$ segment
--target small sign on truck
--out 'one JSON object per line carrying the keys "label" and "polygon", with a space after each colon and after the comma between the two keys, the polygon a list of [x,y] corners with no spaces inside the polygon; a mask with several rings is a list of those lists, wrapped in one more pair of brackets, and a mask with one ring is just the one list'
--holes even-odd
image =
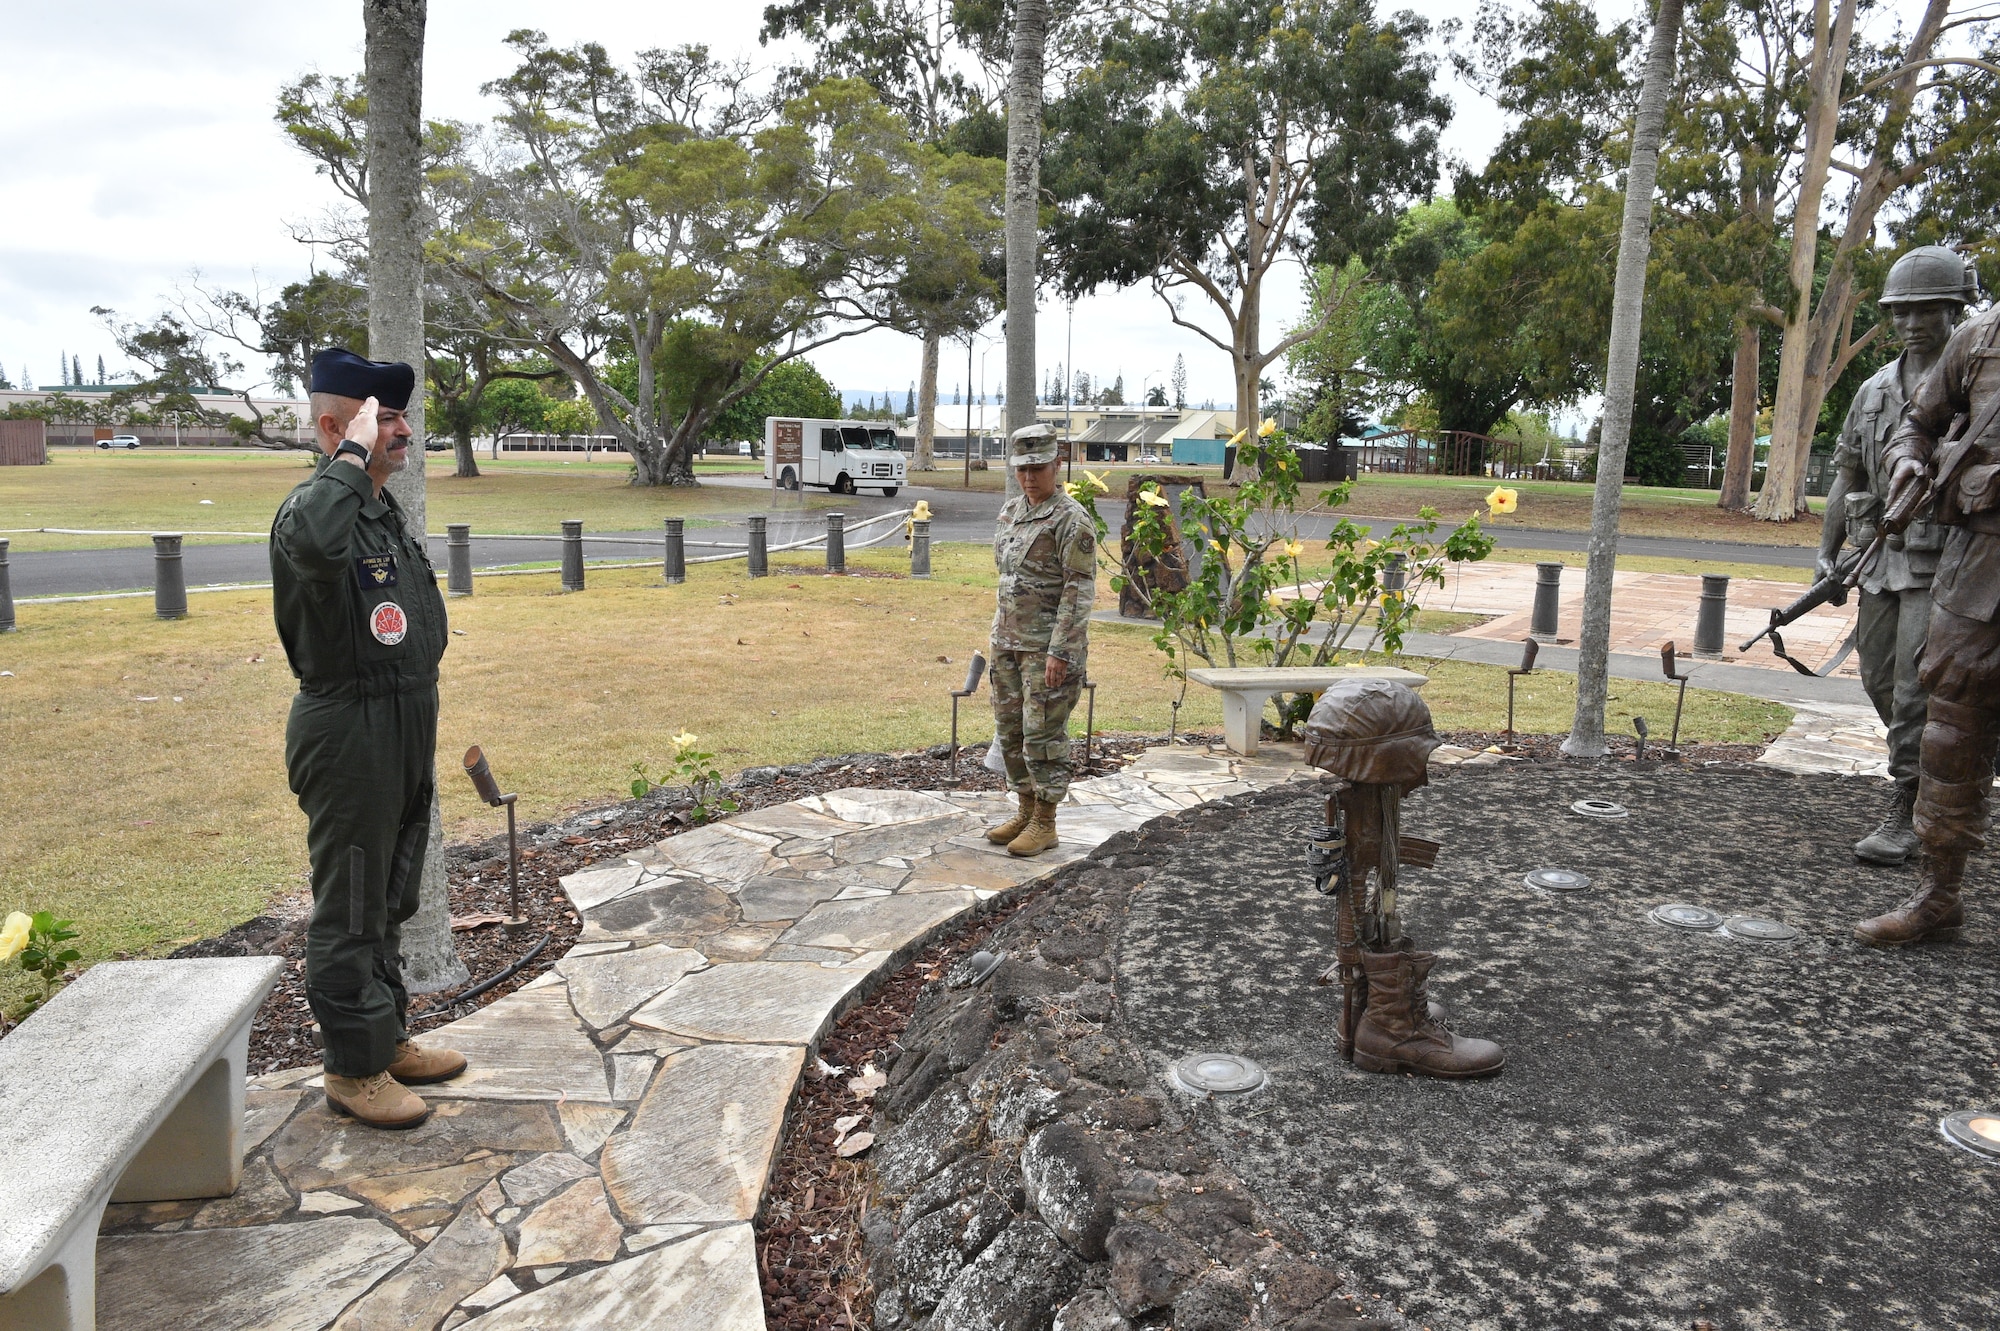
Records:
{"label": "small sign on truck", "polygon": [[862,490],[878,490],[886,497],[894,496],[906,481],[906,462],[892,427],[880,422],[768,417],[766,423],[764,474],[774,487],[795,490],[810,486],[850,495]]}

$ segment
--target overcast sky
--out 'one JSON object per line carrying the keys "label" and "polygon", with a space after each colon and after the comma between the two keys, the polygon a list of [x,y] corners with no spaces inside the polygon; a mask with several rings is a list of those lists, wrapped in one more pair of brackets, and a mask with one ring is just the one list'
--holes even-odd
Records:
{"label": "overcast sky", "polygon": [[[312,218],[332,200],[330,188],[281,136],[271,117],[278,86],[309,69],[348,74],[361,68],[361,6],[170,0],[89,0],[71,6],[7,4],[8,73],[0,82],[0,123],[8,128],[0,159],[0,363],[18,385],[24,370],[42,387],[58,383],[57,353],[81,354],[88,376],[102,354],[114,375],[121,368],[108,335],[89,309],[102,304],[134,318],[153,314],[194,269],[212,284],[275,287],[304,276],[309,262],[287,224]],[[427,41],[425,107],[427,116],[483,120],[492,110],[477,89],[511,66],[501,38],[513,28],[540,27],[558,44],[598,39],[619,56],[648,47],[705,41],[718,53],[777,59],[755,41],[761,3],[626,3],[619,0],[571,0],[559,6],[510,0],[432,0]],[[1080,301],[1074,312],[1075,365],[1103,379],[1122,373],[1132,401],[1146,380],[1164,381],[1178,353],[1186,356],[1192,400],[1229,405],[1232,393],[1227,356],[1169,323],[1156,297],[1142,289]],[[815,356],[817,367],[844,390],[904,392],[919,370],[915,342],[879,331],[838,343]],[[1483,162],[1499,131],[1489,107],[1447,74],[1444,81],[1459,109],[1446,144],[1457,157]],[[1288,272],[1266,303],[1267,339],[1298,314],[1297,282]],[[1045,372],[1063,358],[1064,310],[1044,305],[1038,347]],[[1437,0],[1416,6],[1433,18],[1472,17],[1473,0]],[[940,380],[945,402],[966,377],[963,352],[947,354]],[[983,367],[987,393],[997,391],[1002,372],[997,340]]]}

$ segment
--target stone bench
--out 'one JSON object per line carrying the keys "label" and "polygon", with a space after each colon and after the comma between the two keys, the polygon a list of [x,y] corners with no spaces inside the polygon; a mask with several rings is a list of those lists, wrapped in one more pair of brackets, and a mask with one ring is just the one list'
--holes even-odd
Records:
{"label": "stone bench", "polygon": [[1269,667],[1189,669],[1189,680],[1216,689],[1222,696],[1224,735],[1228,750],[1246,756],[1257,753],[1264,705],[1269,698],[1279,694],[1320,693],[1340,681],[1356,679],[1382,679],[1401,683],[1415,689],[1427,684],[1427,676],[1391,666],[1301,668]]}
{"label": "stone bench", "polygon": [[104,1207],[110,1202],[143,1202],[228,1196],[239,1184],[248,1038],[251,1019],[283,970],[280,958],[260,957],[104,963],[89,970],[0,1043],[0,1331],[88,1331],[95,1326],[95,1245]]}

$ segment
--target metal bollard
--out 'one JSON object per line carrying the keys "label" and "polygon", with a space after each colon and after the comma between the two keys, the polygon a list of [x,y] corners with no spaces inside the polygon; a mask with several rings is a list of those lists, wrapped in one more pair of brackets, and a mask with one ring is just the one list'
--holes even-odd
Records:
{"label": "metal bollard", "polygon": [[1703,574],[1693,653],[1698,658],[1717,659],[1722,656],[1724,648],[1724,625],[1729,579],[1728,575]]}
{"label": "metal bollard", "polygon": [[585,589],[585,573],[583,561],[582,536],[583,523],[579,520],[565,520],[561,522],[562,532],[561,587],[564,592],[581,591]]}
{"label": "metal bollard", "polygon": [[763,515],[751,515],[748,520],[749,527],[747,553],[748,576],[753,579],[769,576],[767,541],[767,517]]}
{"label": "metal bollard", "polygon": [[447,593],[454,597],[473,595],[470,531],[469,524],[457,523],[447,525]]}
{"label": "metal bollard", "polygon": [[16,630],[15,611],[11,590],[8,553],[10,545],[9,538],[0,538],[0,632],[11,632]]}
{"label": "metal bollard", "polygon": [[677,517],[663,518],[664,535],[663,580],[667,585],[683,584],[686,580],[684,532],[684,519]]}
{"label": "metal bollard", "polygon": [[844,542],[844,513],[832,512],[827,515],[826,542],[826,568],[829,573],[845,574]]}
{"label": "metal bollard", "polygon": [[1557,639],[1561,573],[1565,566],[1560,562],[1536,562],[1537,577],[1531,619],[1530,636],[1539,641],[1552,642]]}
{"label": "metal bollard", "polygon": [[913,578],[929,578],[931,574],[930,543],[930,520],[913,521],[910,560],[910,573]]}
{"label": "metal bollard", "polygon": [[156,571],[155,606],[157,617],[164,620],[182,619],[187,613],[187,601],[181,548],[183,538],[182,534],[156,534],[152,537],[155,547]]}

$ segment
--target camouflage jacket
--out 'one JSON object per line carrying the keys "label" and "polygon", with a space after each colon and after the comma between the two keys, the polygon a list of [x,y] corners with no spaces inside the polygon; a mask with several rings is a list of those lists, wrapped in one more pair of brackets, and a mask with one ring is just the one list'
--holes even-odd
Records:
{"label": "camouflage jacket", "polygon": [[1088,621],[1096,595],[1096,537],[1090,517],[1080,505],[1059,489],[1050,498],[1031,508],[1023,495],[1008,500],[999,514],[994,544],[999,586],[991,639],[996,650],[1046,651],[1078,669],[1085,665]]}
{"label": "camouflage jacket", "polygon": [[[1933,604],[1962,617],[1985,622],[2000,620],[2000,424],[1969,444],[1970,456],[1936,506],[1938,520],[1949,528],[1933,585]],[[1977,419],[2000,388],[2000,306],[1967,320],[1954,332],[1940,360],[1914,389],[1900,426],[1885,452],[1884,467],[1892,471],[1898,460],[1908,456],[1932,467],[1935,453],[1959,416]]]}
{"label": "camouflage jacket", "polygon": [[[1834,457],[1834,466],[1852,474],[1844,512],[1830,510],[1825,522],[1845,525],[1847,543],[1864,548],[1874,539],[1874,524],[1885,507],[1888,493],[1888,473],[1883,455],[1907,405],[1902,377],[1903,363],[1899,356],[1880,369],[1864,383],[1852,402]],[[1863,590],[1874,593],[1930,587],[1944,543],[1944,533],[1928,519],[1912,522],[1898,547],[1885,546],[1861,580]]]}

